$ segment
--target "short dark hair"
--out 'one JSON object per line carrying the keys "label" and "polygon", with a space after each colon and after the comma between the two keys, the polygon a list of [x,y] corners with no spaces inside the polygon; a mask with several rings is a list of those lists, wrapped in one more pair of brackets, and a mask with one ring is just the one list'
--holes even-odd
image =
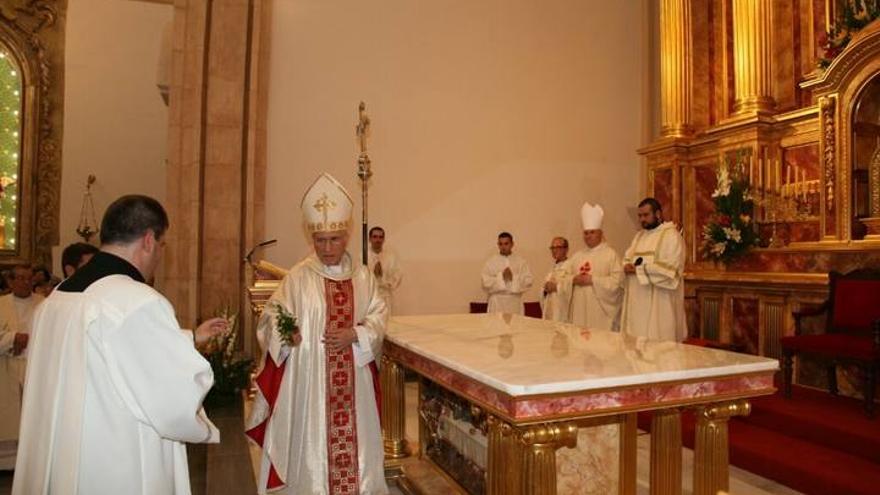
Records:
{"label": "short dark hair", "polygon": [[41,265],[39,266],[35,266],[33,269],[34,274],[41,273],[45,276],[46,280],[47,280],[51,279],[52,275],[50,271],[46,266]]}
{"label": "short dark hair", "polygon": [[67,246],[63,251],[61,257],[62,273],[64,273],[64,267],[67,266],[78,267],[83,257],[87,255],[93,255],[99,252],[99,249],[94,245],[83,242],[77,242]]}
{"label": "short dark hair", "polygon": [[564,237],[560,236],[556,236],[558,237],[554,237],[551,241],[551,243],[552,245],[552,241],[558,239],[562,241],[564,247],[566,248],[570,247],[569,246],[568,240]]}
{"label": "short dark hair", "polygon": [[650,205],[652,209],[652,212],[662,211],[662,207],[659,201],[652,197],[648,197],[639,202],[638,207],[640,208],[646,205]]}
{"label": "short dark hair", "polygon": [[384,236],[385,232],[385,231],[382,227],[378,226],[373,226],[369,231],[369,236],[372,236],[374,231],[381,231]]}
{"label": "short dark hair", "polygon": [[152,231],[157,239],[163,236],[169,225],[168,216],[161,204],[156,200],[150,197],[142,195],[126,195],[115,200],[107,209],[101,222],[100,237],[101,244],[128,244],[145,235],[147,231]]}
{"label": "short dark hair", "polygon": [[505,238],[507,238],[511,240],[512,243],[513,241],[513,236],[509,232],[503,231],[498,235],[498,239]]}

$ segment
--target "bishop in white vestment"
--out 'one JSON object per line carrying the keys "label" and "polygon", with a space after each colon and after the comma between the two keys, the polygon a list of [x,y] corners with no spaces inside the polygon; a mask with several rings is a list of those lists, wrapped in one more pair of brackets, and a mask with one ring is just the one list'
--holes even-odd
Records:
{"label": "bishop in white vestment", "polygon": [[643,227],[635,236],[624,257],[624,269],[626,276],[621,330],[631,335],[653,341],[683,341],[687,335],[686,321],[684,309],[683,275],[685,259],[685,245],[681,234],[672,222],[662,222],[662,213],[659,203],[652,198],[647,198],[639,205],[639,219]]}
{"label": "bishop in white vestment", "polygon": [[511,234],[503,231],[498,237],[498,243],[499,253],[492,256],[485,262],[481,274],[482,285],[483,289],[488,295],[488,313],[496,313],[524,314],[522,294],[530,288],[533,282],[533,278],[527,262],[522,258],[512,253],[513,241]]}
{"label": "bishop in white vestment", "polygon": [[380,295],[384,298],[389,316],[392,311],[393,293],[400,286],[402,279],[402,272],[398,258],[397,253],[385,245],[385,230],[381,227],[374,227],[369,231],[368,267],[377,279]]}
{"label": "bishop in white vestment", "polygon": [[219,441],[219,433],[202,411],[201,402],[213,383],[211,366],[196,350],[193,342],[204,342],[227,329],[223,319],[209,319],[194,332],[180,329],[170,303],[145,282],[151,278],[164,245],[162,238],[168,224],[165,212],[156,200],[142,196],[124,196],[109,206],[101,226],[102,251],[58,287],[37,310],[24,393],[20,442],[12,495],[189,495],[190,489],[185,442]]}
{"label": "bishop in white vestment", "polygon": [[564,322],[569,322],[570,299],[571,293],[565,280],[570,280],[566,264],[568,248],[568,240],[562,237],[556,237],[551,242],[550,250],[554,260],[554,266],[545,278],[541,302],[543,319]]}
{"label": "bishop in white vestment", "polygon": [[20,424],[21,403],[28,348],[34,311],[43,300],[43,296],[32,292],[32,279],[33,271],[29,266],[21,265],[13,268],[12,293],[0,297],[0,469],[9,470],[14,468],[18,441],[18,432]]}
{"label": "bishop in white vestment", "polygon": [[[262,447],[261,468],[258,479],[258,493],[360,495],[380,495],[388,493],[384,475],[384,453],[379,417],[378,372],[376,363],[380,355],[387,317],[386,307],[375,278],[367,268],[353,262],[346,250],[352,202],[344,188],[329,175],[323,173],[308,191],[301,205],[316,252],[293,266],[265,308],[258,325],[258,339],[264,352],[264,362],[256,380],[258,392],[247,426],[247,435]],[[294,335],[279,322],[279,314],[295,317],[297,330]]]}
{"label": "bishop in white vestment", "polygon": [[604,211],[601,206],[584,203],[581,212],[585,247],[573,255],[567,262],[567,270],[569,277],[565,279],[571,294],[571,323],[582,327],[617,331],[622,293],[623,270],[620,258],[615,250],[604,241],[602,226]]}

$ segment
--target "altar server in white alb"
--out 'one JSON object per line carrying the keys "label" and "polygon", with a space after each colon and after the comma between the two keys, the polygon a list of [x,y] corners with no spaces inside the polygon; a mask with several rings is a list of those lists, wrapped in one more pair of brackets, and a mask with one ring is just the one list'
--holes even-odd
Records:
{"label": "altar server in white alb", "polygon": [[568,322],[570,317],[569,313],[570,307],[570,284],[565,282],[570,280],[567,271],[566,264],[569,245],[567,240],[563,237],[555,237],[551,242],[550,251],[554,261],[554,266],[544,279],[543,291],[541,301],[543,319],[564,322]]}
{"label": "altar server in white alb", "polygon": [[169,302],[149,285],[162,253],[168,218],[160,203],[145,196],[123,196],[109,206],[100,225],[101,251],[57,288],[36,311],[24,395],[20,443],[12,491],[13,495],[116,495],[188,495],[190,491],[185,442],[217,442],[220,435],[201,409],[202,400],[214,382],[209,363],[198,352],[193,344],[206,342],[227,329],[226,321],[218,318],[207,320],[194,332],[181,329]]}
{"label": "altar server in white alb", "polygon": [[616,251],[605,242],[602,227],[604,212],[602,206],[585,203],[581,210],[581,214],[585,247],[570,257],[566,265],[570,277],[565,281],[571,284],[571,322],[576,325],[589,328],[611,330],[617,330],[622,294],[623,271],[620,258]]}
{"label": "altar server in white alb", "polygon": [[522,295],[532,286],[533,278],[528,265],[524,259],[512,253],[514,243],[512,235],[506,231],[499,234],[497,242],[499,253],[489,258],[485,263],[481,273],[482,285],[483,289],[488,295],[488,313],[498,313],[524,314]]}
{"label": "altar server in white alb", "polygon": [[0,470],[10,470],[14,468],[17,448],[20,420],[22,392],[33,316],[36,308],[44,300],[43,296],[33,293],[32,287],[33,269],[28,265],[18,265],[12,268],[11,293],[0,297]]}
{"label": "altar server in white alb", "polygon": [[661,205],[655,198],[646,198],[639,203],[638,214],[642,229],[636,235],[624,256],[625,290],[621,329],[631,335],[653,341],[681,341],[687,336],[683,291],[683,273],[685,261],[685,246],[683,238],[673,222],[663,222]]}
{"label": "altar server in white alb", "polygon": [[384,475],[384,452],[379,418],[377,358],[381,350],[387,316],[386,308],[377,283],[367,267],[353,261],[347,250],[352,204],[349,194],[333,177],[323,173],[307,191],[301,205],[306,227],[311,235],[314,252],[291,268],[268,303],[257,327],[258,340],[264,352],[263,365],[256,379],[258,392],[247,426],[247,435],[262,447],[258,493],[355,495],[360,494],[379,495],[388,493]]}
{"label": "altar server in white alb", "polygon": [[386,234],[382,227],[374,226],[369,231],[368,267],[378,281],[380,295],[384,298],[389,316],[392,311],[393,293],[400,286],[402,279],[402,272],[396,252],[385,245]]}

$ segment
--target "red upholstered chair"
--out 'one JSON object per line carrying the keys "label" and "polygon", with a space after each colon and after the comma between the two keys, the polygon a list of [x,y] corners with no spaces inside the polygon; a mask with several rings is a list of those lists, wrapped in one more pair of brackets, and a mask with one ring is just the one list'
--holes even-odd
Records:
{"label": "red upholstered chair", "polygon": [[524,302],[524,313],[526,317],[542,318],[542,310],[540,302]]}
{"label": "red upholstered chair", "polygon": [[[795,324],[795,336],[783,337],[780,341],[783,353],[784,391],[787,396],[791,396],[792,369],[794,355],[808,355],[826,362],[830,394],[837,394],[836,364],[850,363],[857,365],[863,372],[864,384],[865,412],[872,417],[874,412],[874,394],[880,362],[880,270],[862,269],[845,274],[834,272],[829,273],[830,294],[828,300],[817,308],[793,313]],[[827,314],[824,334],[801,335],[802,318]]]}
{"label": "red upholstered chair", "polygon": [[488,305],[486,302],[469,302],[469,313],[487,313],[487,309]]}

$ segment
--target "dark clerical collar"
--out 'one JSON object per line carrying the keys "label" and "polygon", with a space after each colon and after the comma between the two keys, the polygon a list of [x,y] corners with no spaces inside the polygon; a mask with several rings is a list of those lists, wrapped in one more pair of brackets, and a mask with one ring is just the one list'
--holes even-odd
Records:
{"label": "dark clerical collar", "polygon": [[124,259],[115,255],[102,251],[95,254],[89,262],[80,268],[72,275],[60,284],[56,289],[65,292],[83,292],[93,283],[105,277],[113,275],[126,275],[138,282],[145,283],[145,279],[138,269]]}

